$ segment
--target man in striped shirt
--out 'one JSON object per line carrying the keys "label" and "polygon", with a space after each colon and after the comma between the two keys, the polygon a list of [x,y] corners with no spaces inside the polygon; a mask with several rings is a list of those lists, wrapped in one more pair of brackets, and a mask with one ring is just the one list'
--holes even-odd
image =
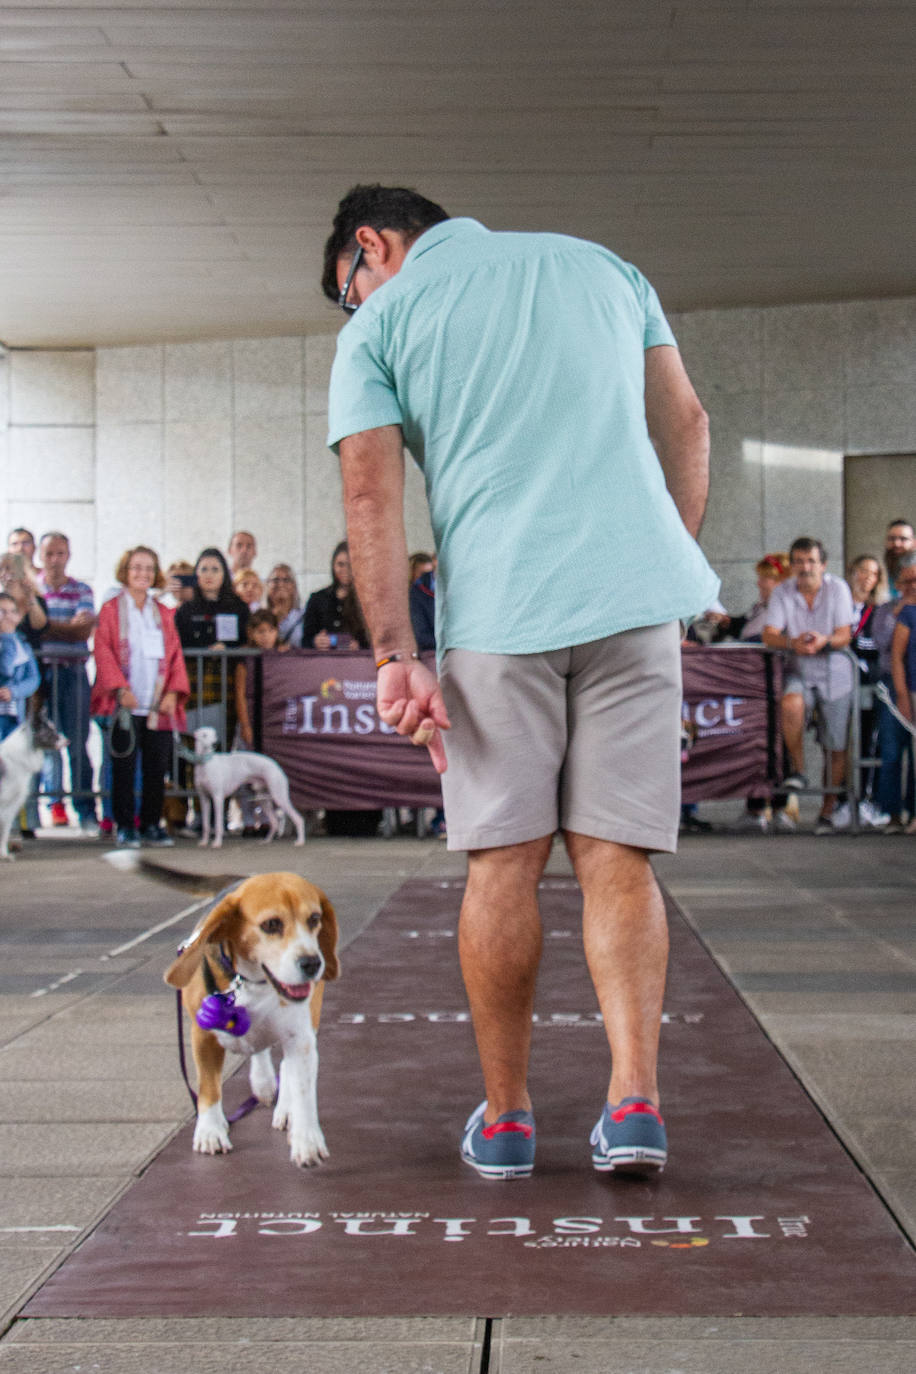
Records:
{"label": "man in striped shirt", "polygon": [[[40,556],[43,570],[39,578],[39,590],[46,600],[49,623],[44,633],[43,652],[50,709],[54,723],[67,737],[73,802],[83,833],[92,836],[99,834],[92,791],[92,771],[86,747],[89,730],[89,686],[86,665],[89,656],[88,641],[96,624],[91,587],[67,575],[70,547],[68,537],[59,531],[51,531],[41,537]],[[55,825],[68,824],[62,797],[62,768],[59,754],[52,757],[48,791],[52,804],[52,818]]]}

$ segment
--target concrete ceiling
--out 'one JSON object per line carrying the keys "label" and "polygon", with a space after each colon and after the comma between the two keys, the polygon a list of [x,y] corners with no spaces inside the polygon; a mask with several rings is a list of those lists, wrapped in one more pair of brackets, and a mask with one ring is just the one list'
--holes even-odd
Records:
{"label": "concrete ceiling", "polygon": [[0,341],[19,347],[138,343],[191,338],[298,334],[335,329],[339,318],[317,289],[321,249],[338,197],[357,180],[412,184],[456,214],[473,214],[492,227],[560,230],[600,240],[643,267],[669,309],[908,295],[916,292],[913,236],[916,202],[915,4],[867,0],[773,3],[768,0],[450,0],[130,0],[104,8],[82,0],[2,0],[0,21]]}

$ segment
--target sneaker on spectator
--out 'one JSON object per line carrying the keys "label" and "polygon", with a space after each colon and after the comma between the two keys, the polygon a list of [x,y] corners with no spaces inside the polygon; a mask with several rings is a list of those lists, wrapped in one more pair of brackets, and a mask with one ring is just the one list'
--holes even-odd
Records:
{"label": "sneaker on spectator", "polygon": [[835,808],[831,818],[833,829],[838,830],[848,829],[851,824],[851,808],[849,802],[843,802]]}
{"label": "sneaker on spectator", "polygon": [[82,835],[87,838],[98,838],[100,833],[100,827],[94,815],[88,815],[80,818],[79,826]]}
{"label": "sneaker on spectator", "polygon": [[736,832],[766,833],[770,827],[766,815],[762,812],[756,813],[745,811],[732,828]]}
{"label": "sneaker on spectator", "polygon": [[111,838],[115,829],[113,820],[109,818],[103,818],[99,823],[99,830],[101,834],[107,838]]}
{"label": "sneaker on spectator", "polygon": [[815,824],[814,831],[815,836],[825,836],[840,833],[840,827],[835,826],[833,816],[826,816],[824,814],[819,815]]}
{"label": "sneaker on spectator", "polygon": [[117,831],[116,844],[118,848],[140,849],[140,841],[136,831],[131,827],[119,827]]}
{"label": "sneaker on spectator", "polygon": [[598,1171],[650,1176],[662,1170],[667,1160],[667,1138],[663,1120],[658,1110],[647,1100],[637,1097],[626,1097],[616,1106],[606,1103],[602,1115],[590,1134],[593,1167]]}
{"label": "sneaker on spectator", "polygon": [[783,785],[785,789],[792,791],[799,791],[807,789],[808,785],[808,779],[802,772],[794,772],[784,779]]}
{"label": "sneaker on spectator", "polygon": [[50,808],[51,821],[54,827],[68,827],[69,821],[65,804],[59,801],[52,804]]}
{"label": "sneaker on spectator", "polygon": [[484,1100],[467,1121],[460,1151],[462,1159],[484,1177],[506,1179],[528,1176],[532,1173],[535,1153],[535,1125],[532,1113],[525,1111],[515,1111],[503,1114],[492,1124],[485,1123],[484,1116],[487,1104]]}
{"label": "sneaker on spectator", "polygon": [[783,809],[775,809],[773,813],[773,824],[774,828],[777,832],[788,833],[793,833],[797,831],[797,822]]}
{"label": "sneaker on spectator", "polygon": [[158,847],[174,847],[175,842],[165,829],[155,825],[144,828],[140,835],[140,841],[143,846]]}
{"label": "sneaker on spectator", "polygon": [[859,805],[859,815],[860,823],[868,827],[879,828],[888,825],[891,821],[891,814],[881,811],[875,803],[867,799]]}

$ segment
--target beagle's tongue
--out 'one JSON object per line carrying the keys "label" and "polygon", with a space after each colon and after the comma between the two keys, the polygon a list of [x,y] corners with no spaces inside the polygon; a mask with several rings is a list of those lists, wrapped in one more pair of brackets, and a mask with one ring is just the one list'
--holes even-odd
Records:
{"label": "beagle's tongue", "polygon": [[304,1000],[309,996],[312,985],[310,981],[300,984],[287,984],[277,980],[277,985],[284,994],[292,1000]]}

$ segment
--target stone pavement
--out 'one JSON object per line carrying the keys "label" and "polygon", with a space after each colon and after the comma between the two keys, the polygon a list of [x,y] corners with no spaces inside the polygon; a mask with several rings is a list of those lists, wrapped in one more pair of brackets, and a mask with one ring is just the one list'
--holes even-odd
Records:
{"label": "stone pavement", "polygon": [[[174,1002],[161,982],[162,969],[193,915],[166,925],[187,903],[169,892],[99,863],[100,844],[56,837],[32,843],[18,863],[0,868],[0,1212],[0,1374],[51,1374],[90,1369],[106,1374],[273,1370],[418,1374],[533,1374],[538,1371],[716,1374],[720,1371],[901,1374],[916,1367],[916,1314],[897,1318],[604,1318],[541,1317],[484,1322],[484,1313],[446,1319],[44,1320],[17,1318],[23,1304],[188,1118],[189,1103],[176,1067]],[[916,1235],[916,900],[916,845],[905,837],[713,836],[685,838],[679,855],[656,860],[658,874],[911,1239]],[[247,872],[287,866],[302,870],[331,893],[349,943],[405,879],[461,877],[464,861],[433,840],[309,840],[305,851],[232,840],[219,854],[181,845],[159,859],[213,872]],[[549,872],[569,872],[562,848],[556,846]],[[243,1267],[229,1270],[227,1282],[244,1282]]]}

